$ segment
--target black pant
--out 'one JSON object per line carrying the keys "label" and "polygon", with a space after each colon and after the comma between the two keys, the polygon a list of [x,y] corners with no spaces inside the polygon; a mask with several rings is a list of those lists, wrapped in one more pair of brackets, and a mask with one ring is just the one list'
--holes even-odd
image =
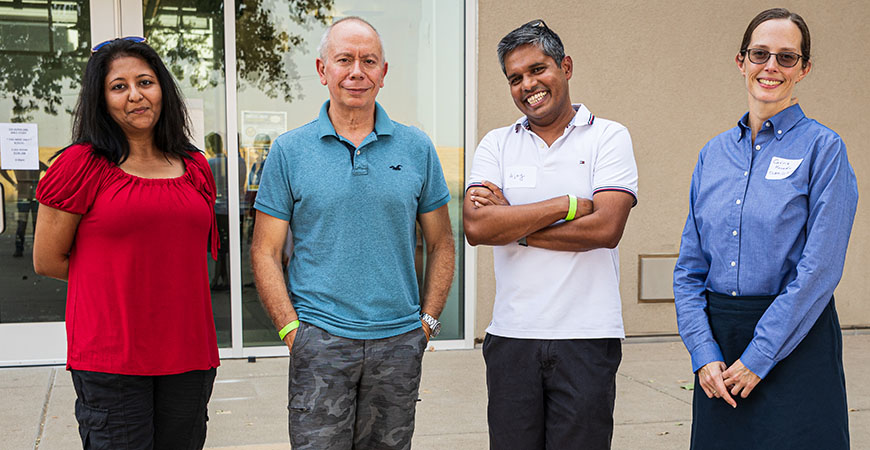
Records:
{"label": "black pant", "polygon": [[621,358],[621,343],[619,339],[540,340],[506,338],[487,334],[483,345],[489,398],[488,417],[490,448],[494,450],[558,450],[579,449],[598,450],[610,448],[613,429],[613,411],[615,399],[615,377]]}
{"label": "black pant", "polygon": [[203,448],[206,436],[207,404],[212,392],[216,372],[215,368],[208,370],[192,371],[174,375],[156,376],[135,376],[72,370],[71,374],[77,396],[75,412],[84,449],[167,450],[191,450]]}

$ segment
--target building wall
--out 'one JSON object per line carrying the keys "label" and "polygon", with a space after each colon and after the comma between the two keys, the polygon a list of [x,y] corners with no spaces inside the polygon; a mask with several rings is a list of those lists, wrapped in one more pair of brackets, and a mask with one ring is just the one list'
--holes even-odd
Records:
{"label": "building wall", "polygon": [[[621,290],[626,331],[630,335],[677,333],[673,303],[638,303],[638,254],[678,254],[680,235],[687,215],[689,181],[700,149],[709,139],[734,125],[747,108],[747,95],[735,58],[744,31],[751,18],[764,9],[781,6],[803,15],[812,33],[813,70],[795,89],[804,112],[839,133],[847,145],[850,161],[858,177],[862,204],[870,193],[861,176],[870,173],[870,128],[865,123],[870,114],[870,62],[866,43],[870,41],[870,4],[856,0],[760,2],[739,1],[711,2],[613,0],[572,2],[541,0],[519,7],[506,7],[503,1],[479,0],[478,139],[491,129],[513,123],[520,115],[513,104],[494,50],[500,38],[517,26],[539,17],[560,35],[576,69],[570,84],[573,102],[584,102],[595,115],[623,123],[631,132],[639,174],[639,202],[631,214],[621,245]],[[870,209],[859,203],[842,281],[835,293],[842,326],[870,326],[870,302],[863,301],[870,288]],[[482,337],[489,321],[495,292],[491,248],[479,247],[476,337]]]}

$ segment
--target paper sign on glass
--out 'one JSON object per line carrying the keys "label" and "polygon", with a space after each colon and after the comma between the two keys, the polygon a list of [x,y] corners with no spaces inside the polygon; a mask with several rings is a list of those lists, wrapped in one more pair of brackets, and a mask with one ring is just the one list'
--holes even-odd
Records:
{"label": "paper sign on glass", "polygon": [[788,159],[777,157],[773,157],[770,164],[767,172],[765,178],[771,180],[780,180],[788,177],[798,168],[802,161],[802,159]]}
{"label": "paper sign on glass", "polygon": [[536,185],[536,166],[512,166],[507,168],[507,171],[505,177],[505,188],[534,188]]}
{"label": "paper sign on glass", "polygon": [[0,123],[0,168],[7,170],[39,170],[39,156],[37,124],[33,123],[29,124],[23,123]]}

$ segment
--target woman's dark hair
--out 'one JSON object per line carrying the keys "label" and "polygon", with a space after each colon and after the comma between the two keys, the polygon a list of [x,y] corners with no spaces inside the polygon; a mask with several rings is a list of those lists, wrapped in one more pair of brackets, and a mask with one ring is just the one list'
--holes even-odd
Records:
{"label": "woman's dark hair", "polygon": [[111,62],[122,57],[135,57],[144,60],[155,73],[162,92],[162,105],[160,115],[154,129],[154,145],[168,157],[191,158],[188,152],[195,149],[190,140],[190,128],[187,110],[180,91],[173,78],[156,52],[144,42],[137,42],[121,39],[116,39],[99,48],[88,60],[82,79],[82,88],[75,109],[72,131],[72,140],[74,144],[87,143],[92,146],[94,154],[105,158],[115,164],[122,164],[129,155],[129,143],[123,130],[109,114],[104,92],[107,73]]}
{"label": "woman's dark hair", "polygon": [[797,13],[793,13],[784,8],[774,8],[763,11],[753,18],[749,24],[744,34],[740,49],[740,54],[744,55],[750,44],[753,32],[762,23],[770,20],[783,19],[787,19],[794,23],[798,28],[801,34],[801,45],[802,67],[806,67],[810,59],[811,41],[810,33],[807,25],[803,18]]}

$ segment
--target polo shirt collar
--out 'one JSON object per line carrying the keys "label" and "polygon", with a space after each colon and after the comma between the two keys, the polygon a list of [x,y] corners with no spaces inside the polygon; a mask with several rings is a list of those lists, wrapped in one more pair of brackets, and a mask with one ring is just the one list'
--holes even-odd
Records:
{"label": "polo shirt collar", "polygon": [[[375,124],[374,131],[377,136],[385,135],[392,135],[395,128],[394,124],[380,104],[376,102],[375,107]],[[318,116],[318,129],[319,137],[332,136],[338,137],[337,133],[329,117],[328,112],[330,101],[328,100],[323,103]]]}
{"label": "polo shirt collar", "polygon": [[[566,128],[592,125],[594,121],[595,117],[584,104],[571,104],[576,113]],[[527,117],[523,116],[514,123],[514,131],[518,133],[520,129],[530,130],[530,124]]]}
{"label": "polo shirt collar", "polygon": [[[794,104],[781,111],[769,119],[774,135],[779,141],[806,116],[798,104]],[[738,142],[745,136],[751,133],[751,128],[748,120],[749,114],[747,111],[738,122],[739,131]]]}

